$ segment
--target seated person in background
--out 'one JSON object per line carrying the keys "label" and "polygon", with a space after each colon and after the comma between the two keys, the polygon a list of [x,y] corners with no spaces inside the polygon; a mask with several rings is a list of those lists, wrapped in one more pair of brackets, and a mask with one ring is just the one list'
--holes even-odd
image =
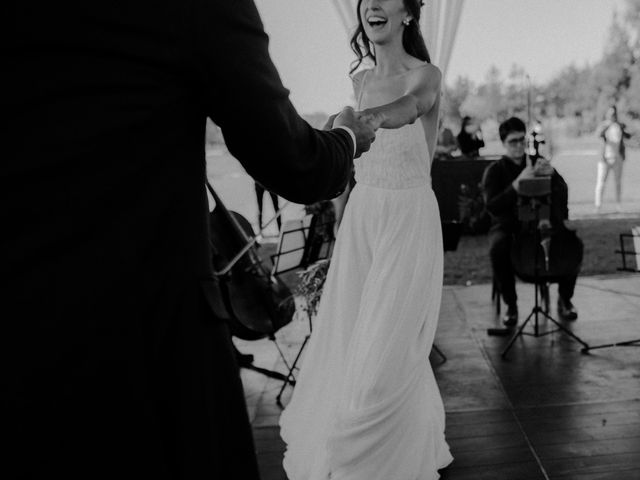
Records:
{"label": "seated person in background", "polygon": [[458,145],[462,154],[469,157],[475,157],[479,156],[479,149],[485,146],[479,124],[475,120],[468,116],[466,116],[462,119],[461,130],[457,137]]}
{"label": "seated person in background", "polygon": [[[564,228],[564,220],[568,218],[568,190],[565,181],[543,157],[525,157],[526,128],[522,120],[512,117],[499,125],[499,135],[505,149],[505,154],[501,159],[487,167],[482,180],[483,191],[486,208],[491,217],[491,228],[489,233],[490,257],[494,276],[508,310],[502,322],[507,326],[517,325],[518,314],[514,272],[510,253],[514,234],[520,230],[517,205],[520,180],[541,175],[551,175],[551,184],[552,188],[550,217],[551,227],[563,232],[572,232]],[[577,277],[577,272],[560,279],[558,283],[558,315],[568,320],[577,320],[577,311],[571,302]]]}
{"label": "seated person in background", "polygon": [[[256,181],[254,183],[257,201],[258,213],[257,220],[258,218],[258,229],[260,233],[264,229],[263,219],[263,200],[265,192],[268,192],[273,206],[274,213],[277,214],[279,210],[279,203],[278,196],[276,193],[266,190],[263,185]],[[282,227],[282,215],[276,217],[277,227],[278,225],[278,231],[280,231]]]}
{"label": "seated person in background", "polygon": [[450,158],[452,154],[458,147],[456,139],[452,131],[448,127],[444,126],[442,119],[439,119],[439,130],[436,149],[435,150],[435,156],[441,158]]}

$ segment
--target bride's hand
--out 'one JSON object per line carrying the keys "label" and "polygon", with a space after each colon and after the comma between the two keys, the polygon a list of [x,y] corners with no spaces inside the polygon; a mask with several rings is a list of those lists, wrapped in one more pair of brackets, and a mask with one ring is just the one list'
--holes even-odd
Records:
{"label": "bride's hand", "polygon": [[330,130],[333,128],[333,124],[338,114],[332,114],[324,125],[322,129],[323,130]]}
{"label": "bride's hand", "polygon": [[383,116],[379,113],[374,113],[368,110],[364,110],[356,113],[356,117],[361,121],[368,124],[372,129],[376,130],[380,128],[384,120]]}

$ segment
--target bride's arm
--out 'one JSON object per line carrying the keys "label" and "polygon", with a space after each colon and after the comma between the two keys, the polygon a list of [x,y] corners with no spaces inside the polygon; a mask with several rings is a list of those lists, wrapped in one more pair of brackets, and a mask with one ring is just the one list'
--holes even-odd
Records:
{"label": "bride's arm", "polygon": [[371,123],[374,128],[395,129],[414,122],[422,116],[430,112],[436,103],[440,93],[442,75],[439,69],[430,63],[409,74],[407,89],[403,96],[392,102],[378,107],[366,109],[361,112],[362,117]]}

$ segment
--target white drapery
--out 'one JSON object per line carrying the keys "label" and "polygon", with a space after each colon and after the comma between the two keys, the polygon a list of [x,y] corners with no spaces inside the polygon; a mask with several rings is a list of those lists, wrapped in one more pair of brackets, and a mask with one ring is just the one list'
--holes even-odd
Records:
{"label": "white drapery", "polygon": [[[448,69],[465,0],[425,0],[421,18],[421,29],[433,63],[439,67],[445,78]],[[356,6],[358,0],[332,0],[345,29],[350,35],[357,26]]]}

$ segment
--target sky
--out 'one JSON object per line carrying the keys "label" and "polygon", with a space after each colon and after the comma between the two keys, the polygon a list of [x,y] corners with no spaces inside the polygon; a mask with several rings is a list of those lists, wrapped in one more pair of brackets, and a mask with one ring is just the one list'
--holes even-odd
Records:
{"label": "sky", "polygon": [[[596,62],[601,57],[614,10],[623,11],[624,0],[466,0],[446,80],[450,85],[457,76],[466,76],[477,82],[482,82],[490,65],[496,65],[505,77],[513,63],[523,66],[534,83],[545,82],[564,67],[573,63],[579,65]],[[348,76],[349,65],[355,58],[349,47],[349,36],[343,26],[331,0],[255,0],[270,40],[270,53],[284,84],[290,90],[292,103],[302,113],[322,112],[332,113],[354,103],[351,82]]]}

